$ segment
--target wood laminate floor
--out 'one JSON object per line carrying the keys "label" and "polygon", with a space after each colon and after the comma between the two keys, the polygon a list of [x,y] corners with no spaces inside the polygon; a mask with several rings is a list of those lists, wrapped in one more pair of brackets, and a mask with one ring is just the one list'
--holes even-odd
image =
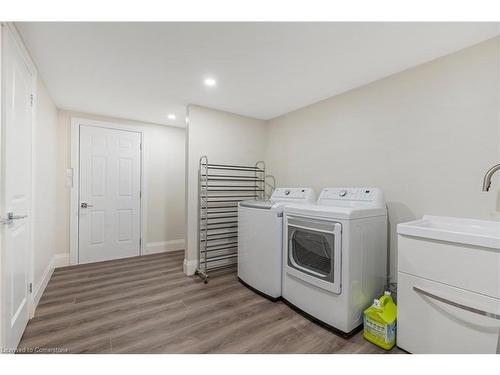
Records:
{"label": "wood laminate floor", "polygon": [[[36,310],[34,318],[29,322],[19,345],[19,352],[68,353],[387,353],[362,339],[361,332],[348,340],[342,339],[298,314],[281,302],[274,303],[256,294],[238,282],[235,269],[228,269],[214,274],[209,283],[205,284],[197,277],[186,277],[182,271],[183,251],[181,251],[61,268],[55,270]],[[391,353],[401,352],[395,348]]]}

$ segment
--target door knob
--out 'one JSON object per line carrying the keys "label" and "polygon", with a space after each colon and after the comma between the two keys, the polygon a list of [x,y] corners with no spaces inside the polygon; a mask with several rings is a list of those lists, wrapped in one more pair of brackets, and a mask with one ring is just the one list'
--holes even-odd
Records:
{"label": "door knob", "polygon": [[28,215],[16,215],[12,212],[8,212],[6,218],[0,218],[0,224],[11,224],[14,220],[23,219],[28,217]]}
{"label": "door knob", "polygon": [[89,204],[85,202],[82,202],[81,204],[81,208],[86,208],[95,207],[91,204]]}

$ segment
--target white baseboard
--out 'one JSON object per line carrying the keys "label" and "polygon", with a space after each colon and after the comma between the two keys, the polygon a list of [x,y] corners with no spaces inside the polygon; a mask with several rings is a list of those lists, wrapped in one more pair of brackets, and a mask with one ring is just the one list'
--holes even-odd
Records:
{"label": "white baseboard", "polygon": [[196,260],[197,259],[188,261],[187,259],[184,259],[183,264],[183,272],[187,275],[189,276],[194,275],[195,272],[197,267],[198,261]]}
{"label": "white baseboard", "polygon": [[45,269],[40,281],[34,286],[33,290],[32,301],[33,311],[37,306],[55,268],[69,265],[69,254],[55,254],[52,258],[50,262]]}
{"label": "white baseboard", "polygon": [[174,240],[157,242],[153,242],[147,243],[143,250],[143,255],[174,251],[180,250],[184,250],[184,239],[177,239],[179,240]]}

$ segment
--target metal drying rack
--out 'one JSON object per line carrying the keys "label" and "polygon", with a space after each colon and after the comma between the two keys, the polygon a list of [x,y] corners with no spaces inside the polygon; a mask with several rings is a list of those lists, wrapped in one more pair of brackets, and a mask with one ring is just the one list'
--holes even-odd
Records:
{"label": "metal drying rack", "polygon": [[265,165],[264,161],[259,161],[253,166],[221,164],[210,164],[207,156],[202,156],[199,161],[199,184],[198,189],[199,193],[198,248],[198,266],[196,272],[207,284],[209,271],[217,270],[237,264],[238,224],[238,202],[251,199],[264,199],[266,191],[266,182]]}

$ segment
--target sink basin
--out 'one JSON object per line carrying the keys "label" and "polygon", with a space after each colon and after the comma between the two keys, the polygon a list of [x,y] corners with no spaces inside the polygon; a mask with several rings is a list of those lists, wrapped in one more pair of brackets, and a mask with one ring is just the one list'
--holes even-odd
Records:
{"label": "sink basin", "polygon": [[446,217],[426,215],[421,219],[405,223],[397,224],[397,234],[445,241],[469,245],[500,249],[500,222],[471,219]]}

